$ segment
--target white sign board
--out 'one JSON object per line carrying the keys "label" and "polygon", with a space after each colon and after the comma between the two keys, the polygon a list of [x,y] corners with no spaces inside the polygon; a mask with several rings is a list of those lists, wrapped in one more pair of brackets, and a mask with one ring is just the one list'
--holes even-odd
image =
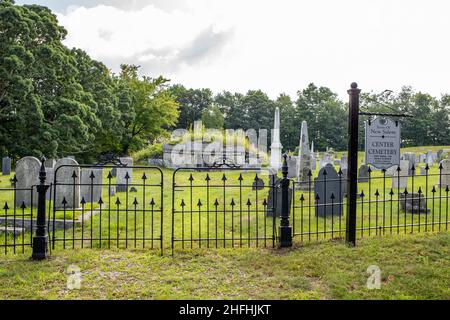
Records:
{"label": "white sign board", "polygon": [[365,161],[367,166],[369,164],[378,169],[387,169],[395,165],[400,165],[400,125],[398,121],[394,121],[389,118],[377,117],[375,120],[365,123],[366,132],[365,139]]}

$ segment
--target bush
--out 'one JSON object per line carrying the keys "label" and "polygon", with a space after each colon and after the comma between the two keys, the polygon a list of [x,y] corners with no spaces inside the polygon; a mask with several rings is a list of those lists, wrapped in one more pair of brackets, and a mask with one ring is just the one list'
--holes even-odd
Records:
{"label": "bush", "polygon": [[154,143],[136,152],[132,155],[134,161],[137,162],[145,160],[150,158],[151,159],[162,159],[163,155],[163,144],[161,143]]}

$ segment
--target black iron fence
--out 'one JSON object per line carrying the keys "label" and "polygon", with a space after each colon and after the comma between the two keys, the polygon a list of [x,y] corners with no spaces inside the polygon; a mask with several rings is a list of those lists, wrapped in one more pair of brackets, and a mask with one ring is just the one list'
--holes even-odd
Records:
{"label": "black iron fence", "polygon": [[[431,167],[427,165],[421,169],[422,173],[417,174],[418,169],[414,165],[404,172],[397,166],[389,170],[375,170],[370,167],[358,177],[357,202],[356,236],[360,238],[373,235],[378,235],[448,230],[449,220],[449,174],[445,172],[441,163]],[[313,178],[313,173],[309,172],[307,180],[301,181],[293,181],[292,186],[293,200],[291,204],[291,213],[294,236],[299,237],[302,242],[324,239],[335,239],[344,237],[347,230],[346,222],[348,205],[347,177],[342,170],[336,171],[333,166],[329,165],[320,170],[317,178]]]}
{"label": "black iron fence", "polygon": [[275,176],[269,174],[269,170],[253,169],[243,169],[225,166],[210,168],[184,168],[175,170],[173,174],[172,187],[172,253],[176,248],[185,249],[192,248],[269,246],[274,247],[276,240],[276,217],[279,213],[280,193]]}
{"label": "black iron fence", "polygon": [[[0,188],[0,203],[2,210],[0,214],[0,250],[6,254],[10,252],[15,253],[24,253],[32,245],[32,231],[35,227],[32,216],[35,216],[36,210],[33,204],[36,191],[36,185],[29,188],[17,188],[17,178],[14,176],[10,181],[11,185],[7,188]],[[26,201],[22,196],[24,196],[30,200]]]}
{"label": "black iron fence", "polygon": [[58,245],[62,248],[130,248],[158,248],[163,250],[163,224],[164,220],[163,209],[163,173],[158,167],[95,165],[62,165],[55,170],[53,185],[53,206],[51,222],[51,236],[52,250]]}
{"label": "black iron fence", "polygon": [[[280,178],[265,169],[245,169],[224,166],[208,168],[179,168],[172,174],[171,241],[172,252],[178,249],[260,247],[291,246],[293,237],[301,242],[341,239],[348,234],[348,182],[347,171],[328,164],[314,172],[310,171],[302,181],[287,178],[288,168],[285,159]],[[27,253],[33,246],[33,257],[44,258],[48,249],[103,248],[154,248],[164,250],[164,210],[163,171],[156,167],[132,166],[64,165],[56,169],[51,183],[47,182],[46,168],[42,165],[39,175],[40,184],[20,189],[14,176],[9,187],[0,189],[0,199],[3,209],[0,215],[0,250],[5,253]],[[449,230],[449,187],[450,175],[442,163],[420,168],[413,165],[406,170],[396,166],[387,170],[375,170],[369,166],[360,168],[356,194],[356,224],[354,230],[357,238],[394,234]]]}

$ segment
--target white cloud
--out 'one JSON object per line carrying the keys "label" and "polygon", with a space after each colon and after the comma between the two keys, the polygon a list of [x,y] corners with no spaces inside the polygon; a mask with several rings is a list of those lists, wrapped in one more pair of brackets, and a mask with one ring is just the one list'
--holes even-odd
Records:
{"label": "white cloud", "polygon": [[162,6],[163,2],[154,0],[133,10],[101,4],[90,8],[75,7],[57,16],[68,31],[67,45],[81,48],[116,71],[121,63],[141,64],[143,73],[154,76],[161,73],[173,81],[194,87],[210,87],[215,91],[228,90],[244,92],[249,89],[262,89],[274,97],[282,91],[292,95],[310,82],[330,87],[344,97],[350,82],[357,81],[364,90],[400,89],[401,85],[412,85],[416,88],[438,95],[444,92],[450,92],[448,85],[450,46],[447,41],[450,21],[447,17],[450,7],[447,1],[432,0],[428,1],[412,0],[383,1],[331,0],[301,1],[295,0],[171,0],[170,5]]}

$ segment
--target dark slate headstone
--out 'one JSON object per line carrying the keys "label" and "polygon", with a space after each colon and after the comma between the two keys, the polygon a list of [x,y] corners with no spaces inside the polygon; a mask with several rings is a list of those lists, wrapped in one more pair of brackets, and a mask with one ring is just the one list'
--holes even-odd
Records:
{"label": "dark slate headstone", "polygon": [[265,183],[264,185],[264,181],[260,178],[258,176],[258,178],[254,180],[252,186],[252,190],[260,190],[264,189]]}
{"label": "dark slate headstone", "polygon": [[315,212],[316,216],[325,217],[332,216],[330,215],[338,216],[342,215],[342,185],[339,184],[342,182],[332,164],[327,164],[320,170],[314,185],[315,208],[316,208]]}
{"label": "dark slate headstone", "polygon": [[368,166],[363,164],[363,165],[360,166],[358,173],[358,182],[362,183],[370,181],[369,180],[369,170],[368,172],[369,167]]}
{"label": "dark slate headstone", "polygon": [[404,212],[415,214],[426,214],[430,213],[430,209],[427,208],[427,203],[423,194],[415,193],[410,193],[405,195],[404,193],[400,193],[400,198],[399,200],[401,208]]}
{"label": "dark slate headstone", "polygon": [[[281,216],[282,203],[281,205],[282,197],[281,183],[282,179],[276,178],[275,179],[274,187],[269,188],[268,195],[268,200],[267,211],[266,216],[271,217],[273,217],[273,212],[275,211],[276,218]],[[291,210],[292,193],[292,189],[290,187],[288,191],[289,215]],[[270,183],[272,184],[273,179],[270,176]],[[274,206],[274,198],[276,199],[275,204],[275,209]]]}
{"label": "dark slate headstone", "polygon": [[132,193],[136,193],[137,191],[138,190],[134,187],[131,187],[129,191]]}
{"label": "dark slate headstone", "polygon": [[116,177],[117,175],[117,168],[115,167],[111,169],[111,173],[112,177]]}
{"label": "dark slate headstone", "polygon": [[4,157],[2,160],[2,175],[10,175],[11,171],[11,158],[8,157]]}

